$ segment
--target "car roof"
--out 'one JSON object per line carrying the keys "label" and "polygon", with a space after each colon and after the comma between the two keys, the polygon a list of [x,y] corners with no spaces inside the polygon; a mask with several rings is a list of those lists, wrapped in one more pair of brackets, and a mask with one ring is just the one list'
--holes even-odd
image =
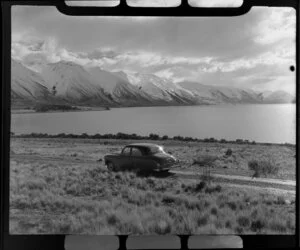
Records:
{"label": "car roof", "polygon": [[129,144],[125,146],[129,146],[132,147],[130,146],[136,147],[134,146],[139,147],[163,147],[161,146],[156,144],[150,143],[132,143],[134,144]]}

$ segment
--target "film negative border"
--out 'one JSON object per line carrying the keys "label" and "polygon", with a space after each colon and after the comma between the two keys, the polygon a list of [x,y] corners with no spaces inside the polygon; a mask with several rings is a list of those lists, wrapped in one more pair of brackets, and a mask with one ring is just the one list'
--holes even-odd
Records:
{"label": "film negative border", "polygon": [[[126,0],[121,0],[120,5],[113,7],[75,7],[67,6],[64,1],[53,0],[55,1],[4,1],[1,3],[2,15],[2,82],[1,95],[2,99],[1,120],[1,211],[1,249],[64,249],[65,235],[9,235],[8,231],[9,205],[9,149],[10,137],[9,133],[10,129],[10,88],[10,84],[11,30],[11,6],[16,5],[33,5],[56,6],[59,11],[67,15],[75,15],[130,16],[233,16],[242,15],[248,12],[252,6],[271,6],[292,7],[296,9],[297,17],[297,21],[296,28],[297,32],[296,37],[297,48],[296,61],[296,94],[300,97],[299,88],[299,71],[298,67],[299,63],[299,1],[295,0],[244,0],[243,6],[236,8],[201,8],[189,6],[188,1],[184,0],[178,7],[160,8],[162,7],[131,7],[127,5]],[[299,194],[300,190],[299,181],[299,146],[300,141],[299,136],[299,101],[297,97],[296,102],[297,123],[296,130],[297,141],[296,146],[297,157],[296,160],[296,176],[297,180],[296,203],[296,235],[289,236],[279,235],[240,235],[243,241],[243,245],[245,249],[262,248],[296,248],[300,247],[299,236]],[[188,249],[188,235],[180,235],[181,249]],[[119,236],[119,249],[126,249],[126,241],[128,236]]]}

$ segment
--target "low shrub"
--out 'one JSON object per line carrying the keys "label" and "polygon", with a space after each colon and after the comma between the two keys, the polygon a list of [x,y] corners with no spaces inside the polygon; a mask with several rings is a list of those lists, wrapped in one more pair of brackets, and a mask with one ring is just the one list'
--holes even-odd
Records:
{"label": "low shrub", "polygon": [[172,197],[164,197],[162,200],[163,203],[166,204],[170,204],[175,202],[174,198]]}
{"label": "low shrub", "polygon": [[279,171],[279,168],[273,161],[269,160],[251,160],[248,162],[248,166],[249,170],[254,171],[254,173],[252,177],[259,177],[263,175],[266,177],[268,175],[277,175]]}
{"label": "low shrub", "polygon": [[205,215],[201,216],[201,217],[197,219],[197,222],[198,226],[203,226],[207,225],[208,221],[208,219],[209,215]]}
{"label": "low shrub", "polygon": [[266,226],[266,224],[264,220],[260,218],[258,219],[257,219],[253,221],[252,220],[251,226],[251,230],[255,232],[260,231]]}
{"label": "low shrub", "polygon": [[232,210],[235,211],[237,208],[237,206],[235,202],[231,201],[227,202],[226,201],[226,205]]}
{"label": "low shrub", "polygon": [[241,216],[237,218],[237,223],[238,221],[239,226],[244,227],[244,228],[249,226],[250,225],[250,221],[248,217],[242,216]]}
{"label": "low shrub", "polygon": [[110,225],[115,225],[117,223],[118,219],[116,215],[114,214],[112,214],[108,216],[107,219],[107,223]]}
{"label": "low shrub", "polygon": [[212,207],[214,208],[211,208],[211,214],[213,215],[217,215],[218,213],[218,209],[216,207]]}
{"label": "low shrub", "polygon": [[157,234],[167,234],[171,232],[171,225],[167,222],[163,220],[157,222],[153,225],[152,230]]}
{"label": "low shrub", "polygon": [[205,193],[210,193],[208,194],[216,192],[221,192],[222,188],[220,185],[215,185],[217,186],[210,186],[205,189]]}
{"label": "low shrub", "polygon": [[195,190],[196,191],[201,191],[207,186],[206,183],[207,182],[201,181],[196,185]]}
{"label": "low shrub", "polygon": [[218,159],[218,157],[211,155],[202,155],[198,156],[195,160],[194,158],[192,165],[207,166],[212,166],[214,162]]}
{"label": "low shrub", "polygon": [[286,203],[285,198],[282,196],[278,196],[276,202],[275,200],[275,204],[280,205],[285,205]]}
{"label": "low shrub", "polygon": [[209,168],[205,169],[204,169],[203,173],[200,175],[199,179],[203,182],[205,182],[209,184],[214,180],[214,178],[211,174],[211,169]]}
{"label": "low shrub", "polygon": [[237,234],[242,234],[244,231],[242,227],[236,227],[235,230]]}
{"label": "low shrub", "polygon": [[231,156],[232,154],[232,150],[230,148],[226,150],[225,155],[227,156]]}
{"label": "low shrub", "polygon": [[227,220],[225,224],[225,227],[231,229],[232,228],[232,224],[231,221]]}
{"label": "low shrub", "polygon": [[281,222],[279,221],[273,221],[269,223],[269,225],[270,229],[276,232],[285,233],[287,230],[287,228],[285,224],[282,223],[286,221]]}

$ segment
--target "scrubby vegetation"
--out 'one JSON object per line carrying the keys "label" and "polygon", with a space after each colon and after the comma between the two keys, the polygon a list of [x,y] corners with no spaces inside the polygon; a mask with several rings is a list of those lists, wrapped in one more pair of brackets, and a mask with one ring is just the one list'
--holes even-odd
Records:
{"label": "scrubby vegetation", "polygon": [[120,152],[123,146],[138,140],[129,140],[78,138],[17,138],[12,136],[11,142],[10,193],[10,228],[11,232],[23,234],[42,233],[127,234],[166,234],[212,233],[293,234],[295,227],[295,211],[294,196],[284,192],[273,194],[266,190],[228,186],[214,179],[207,179],[201,165],[191,163],[212,163],[211,171],[215,173],[251,176],[254,170],[249,169],[248,164],[254,157],[258,160],[272,159],[280,169],[275,178],[295,180],[295,147],[275,145],[271,146],[233,143],[229,144],[200,142],[184,142],[166,139],[157,142],[181,161],[180,171],[198,171],[199,178],[187,179],[170,175],[158,176],[141,175],[128,172],[108,173],[101,160],[106,153]]}
{"label": "scrubby vegetation", "polygon": [[205,154],[207,155],[198,155],[196,159],[194,159],[193,164],[193,165],[206,166],[212,166],[214,163],[218,158],[217,156],[213,155],[209,155]]}
{"label": "scrubby vegetation", "polygon": [[275,162],[270,159],[265,159],[261,160],[251,160],[248,162],[248,166],[250,170],[254,171],[253,177],[259,177],[264,176],[266,177],[270,175],[275,175],[278,173],[279,169]]}
{"label": "scrubby vegetation", "polygon": [[[102,134],[102,135],[98,133],[93,135],[90,135],[86,133],[78,134],[69,134],[61,133],[57,134],[37,133],[23,134],[19,135],[15,135],[15,137],[24,138],[70,138],[93,139],[107,139],[130,140],[150,140],[155,141],[166,140],[170,140],[188,142],[200,142],[229,144],[232,143],[236,144],[257,145],[255,144],[264,145],[280,145],[284,146],[295,147],[295,145],[287,143],[282,144],[268,143],[258,143],[254,141],[244,140],[243,139],[231,140],[220,139],[220,140],[213,138],[206,138],[202,139],[189,137],[176,136],[170,137],[166,135],[161,136],[157,134],[150,133],[148,136],[144,136],[138,135],[134,133],[132,134],[128,134],[120,132],[116,134]],[[229,156],[232,154],[232,150],[229,148],[225,155]],[[69,107],[69,109],[78,109],[75,107]],[[53,105],[58,106],[57,109],[63,105]],[[51,109],[54,110],[56,109]]]}
{"label": "scrubby vegetation", "polygon": [[[180,160],[180,171],[194,171],[202,173],[207,168],[194,163],[201,163],[211,159],[215,159],[209,170],[214,174],[253,176],[254,171],[249,169],[248,162],[252,161],[254,156],[258,160],[272,159],[278,167],[278,174],[268,175],[272,178],[291,180],[295,180],[296,162],[295,156],[296,152],[295,147],[276,145],[269,146],[263,145],[226,144],[218,143],[194,142],[183,142],[168,139],[154,142],[164,146],[166,152],[173,154],[176,158]],[[141,140],[122,139],[124,140],[114,139],[86,139],[84,134],[81,138],[66,138],[62,137],[50,138],[35,138],[37,137],[27,138],[17,137],[11,134],[11,153],[21,154],[38,155],[49,157],[70,157],[82,160],[87,159],[95,161],[103,159],[105,154],[121,152],[121,150],[125,145],[137,142]],[[143,142],[153,142],[152,140],[143,140]],[[231,154],[227,153],[230,148]]]}
{"label": "scrubby vegetation", "polygon": [[38,162],[32,163],[11,161],[10,200],[10,232],[24,234],[41,234],[45,233],[58,234],[192,234],[240,233],[254,234],[259,233],[282,234],[293,234],[295,229],[295,211],[294,200],[288,204],[279,201],[286,198],[266,193],[226,187],[213,182],[209,184],[204,181],[192,181],[169,178],[142,177],[130,172],[108,172],[104,167],[92,165],[45,163]]}

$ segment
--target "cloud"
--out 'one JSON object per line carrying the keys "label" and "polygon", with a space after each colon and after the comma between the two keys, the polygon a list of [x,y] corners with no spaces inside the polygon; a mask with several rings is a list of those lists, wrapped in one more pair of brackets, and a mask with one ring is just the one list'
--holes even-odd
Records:
{"label": "cloud", "polygon": [[159,76],[160,77],[169,79],[172,78],[172,80],[174,76],[174,72],[169,68],[168,69],[159,71],[154,73],[156,74],[155,75]]}
{"label": "cloud", "polygon": [[258,56],[254,58],[243,58],[234,60],[230,62],[214,61],[210,64],[211,68],[214,68],[209,70],[210,72],[214,72],[218,70],[222,72],[230,72],[238,70],[242,68],[247,69],[254,68],[258,66],[265,67],[263,66],[273,65],[280,66],[293,65],[295,62],[295,60],[291,58],[287,58],[286,56],[286,52],[284,49],[281,49],[270,52],[267,52]]}
{"label": "cloud", "polygon": [[182,56],[226,56],[230,54],[233,56],[238,56],[244,53],[256,53],[259,49],[252,40],[253,32],[251,28],[257,19],[257,15],[263,14],[255,11],[248,15],[230,18],[202,18],[192,17],[188,18],[156,17],[83,17],[66,16],[60,13],[53,7],[22,7],[18,6],[13,8],[12,15],[12,24],[14,32],[20,32],[28,29],[32,26],[32,33],[35,33],[37,37],[44,37],[48,36],[55,37],[58,43],[70,50],[75,51],[90,51],[96,48],[100,48],[109,46],[125,51],[135,49],[169,53],[173,55]]}
{"label": "cloud", "polygon": [[181,66],[173,66],[173,67],[161,70],[154,73],[156,75],[160,77],[165,78],[174,82],[189,81],[198,81],[199,83],[199,79],[201,79],[203,73],[200,71],[193,70],[193,69]]}
{"label": "cloud", "polygon": [[112,59],[116,57],[119,54],[113,50],[107,47],[105,48],[99,48],[92,51],[91,51],[84,53],[85,52],[79,53],[81,52],[77,53],[84,58],[85,57],[91,59],[95,59],[108,58]]}
{"label": "cloud", "polygon": [[43,40],[39,39],[39,38],[28,35],[29,36],[20,37],[20,39],[15,38],[11,45],[11,51],[12,57],[17,59],[22,60],[26,63],[30,63],[31,64],[37,61],[41,63],[42,59],[45,63],[48,62],[54,62],[60,60],[61,58],[59,55],[61,52],[58,47],[55,38],[50,38]]}
{"label": "cloud", "polygon": [[274,8],[267,11],[266,15],[269,17],[261,21],[257,31],[257,35],[254,40],[257,44],[270,44],[275,43],[279,41],[285,40],[289,40],[291,42],[295,42],[296,30],[296,13],[294,9],[290,8],[280,8],[278,9]]}
{"label": "cloud", "polygon": [[175,81],[187,80],[200,82],[205,84],[224,85],[243,87],[247,86],[257,89],[268,87],[294,90],[295,82],[295,73],[289,71],[289,65],[295,65],[295,10],[284,8],[252,8],[250,12],[245,15],[237,17],[222,17],[204,18],[140,17],[136,18],[124,17],[74,17],[61,15],[54,7],[13,7],[12,16],[12,56],[38,71],[40,64],[62,60],[72,61],[86,67],[100,67],[106,70],[113,71],[121,70],[135,72],[154,74]]}

